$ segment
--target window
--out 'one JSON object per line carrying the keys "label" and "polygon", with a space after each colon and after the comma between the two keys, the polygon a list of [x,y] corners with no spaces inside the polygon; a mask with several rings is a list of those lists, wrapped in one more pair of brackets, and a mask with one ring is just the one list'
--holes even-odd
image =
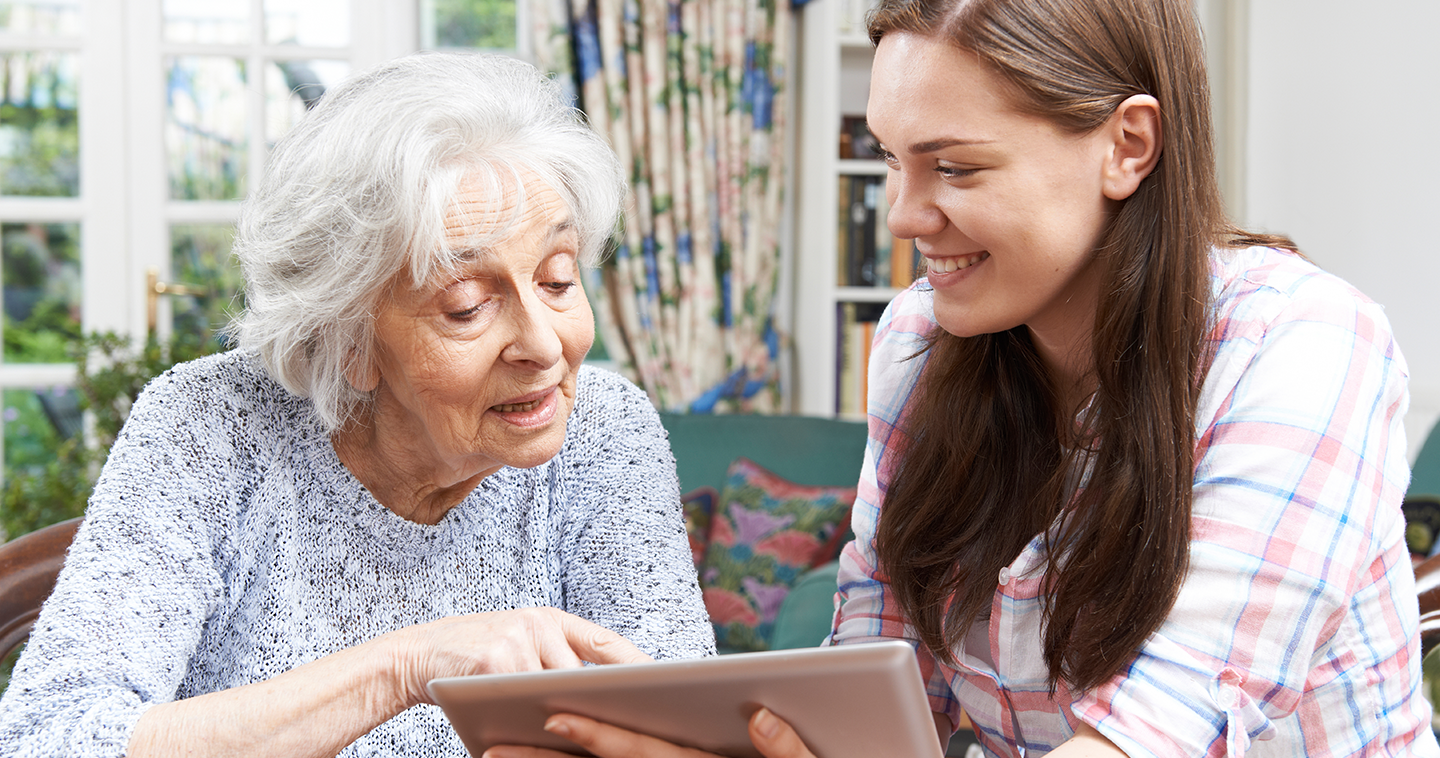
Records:
{"label": "window", "polygon": [[[325,90],[350,72],[416,49],[419,24],[417,0],[35,0],[0,0],[0,238],[2,242],[0,387],[5,471],[34,469],[53,459],[59,441],[81,431],[68,345],[83,332],[113,331],[141,336],[150,328],[165,336],[175,330],[210,336],[238,306],[239,275],[230,259],[231,229],[243,194],[263,172],[267,150]],[[193,285],[172,295],[155,296],[155,282]]]}
{"label": "window", "polygon": [[5,467],[41,467],[62,439],[78,432],[78,416],[66,348],[79,335],[85,314],[82,236],[88,214],[82,191],[82,158],[81,132],[84,25],[79,0],[0,0],[0,169],[0,335],[0,401]]}
{"label": "window", "polygon": [[522,5],[515,0],[422,0],[420,6],[420,36],[422,48],[431,49],[478,49],[519,54],[524,57],[528,46],[519,30],[525,27],[518,16]]}
{"label": "window", "polygon": [[[230,256],[233,223],[246,190],[262,175],[268,150],[320,95],[349,73],[422,47],[526,53],[524,4],[511,0],[101,0],[0,0],[0,263],[0,338],[0,428],[5,471],[34,470],[53,460],[59,442],[82,431],[68,346],[83,333],[111,331],[129,335],[187,333],[209,338],[240,306],[240,275]],[[156,283],[164,283],[168,294],[155,295]]]}

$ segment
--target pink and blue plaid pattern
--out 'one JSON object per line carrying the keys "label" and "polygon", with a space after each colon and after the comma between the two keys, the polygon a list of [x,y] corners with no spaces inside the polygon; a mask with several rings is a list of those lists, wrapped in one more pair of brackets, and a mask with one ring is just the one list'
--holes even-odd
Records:
{"label": "pink and blue plaid pattern", "polygon": [[[1052,750],[1070,737],[1080,721],[1089,723],[1131,756],[1325,756],[1410,754],[1440,756],[1420,686],[1416,601],[1400,506],[1409,476],[1401,422],[1408,402],[1406,367],[1381,308],[1338,279],[1289,253],[1258,248],[1216,253],[1213,263],[1216,354],[1197,413],[1197,457],[1190,573],[1170,616],[1123,674],[1089,693],[1049,692],[1040,652],[1042,543],[1038,536],[998,577],[988,629],[989,651],[956,650],[960,666],[951,669],[922,649],[917,654],[933,707],[957,722],[962,704],[987,752],[1005,757]],[[877,469],[925,359],[908,360],[933,324],[931,297],[922,281],[893,301],[877,330],[869,372],[869,441],[853,517],[857,540],[843,551],[833,642],[840,644],[887,638],[915,639],[877,571],[872,539],[891,471]]]}

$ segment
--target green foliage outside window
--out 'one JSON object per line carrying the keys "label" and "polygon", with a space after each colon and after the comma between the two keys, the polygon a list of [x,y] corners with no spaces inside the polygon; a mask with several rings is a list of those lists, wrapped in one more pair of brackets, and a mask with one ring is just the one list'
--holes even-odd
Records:
{"label": "green foliage outside window", "polygon": [[178,224],[171,227],[171,280],[180,284],[204,286],[206,295],[172,297],[172,324],[175,331],[201,335],[213,334],[227,325],[233,316],[244,309],[243,292],[244,282],[238,262],[231,253],[234,233],[234,226],[226,224]]}
{"label": "green foliage outside window", "polygon": [[473,48],[507,50],[516,48],[516,0],[433,0],[436,46],[444,48]]}
{"label": "green foliage outside window", "polygon": [[70,345],[80,338],[80,326],[66,303],[56,300],[42,300],[24,320],[18,322],[6,315],[4,323],[4,355],[7,362],[22,363],[64,363],[70,360]]}
{"label": "green foliage outside window", "polygon": [[[0,507],[0,526],[8,536],[20,535],[82,514],[100,467],[141,390],[151,380],[175,364],[223,349],[215,340],[203,340],[192,334],[180,333],[164,344],[152,337],[142,345],[134,345],[127,339],[113,333],[91,334],[72,346],[70,354],[77,367],[76,389],[79,394],[79,408],[93,414],[93,445],[85,445],[84,436],[78,434],[58,442],[54,456],[28,455],[30,466],[16,465],[9,470]],[[57,434],[35,419],[26,424],[43,435],[36,444],[42,449],[47,445],[44,436]]]}
{"label": "green foliage outside window", "polygon": [[13,196],[78,196],[78,164],[79,140],[74,73],[76,56],[50,53],[10,52],[0,56],[0,123],[0,193]]}

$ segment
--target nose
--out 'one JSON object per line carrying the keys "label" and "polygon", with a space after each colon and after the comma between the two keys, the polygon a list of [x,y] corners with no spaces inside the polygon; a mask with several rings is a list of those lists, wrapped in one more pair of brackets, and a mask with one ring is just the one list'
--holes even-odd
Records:
{"label": "nose", "polygon": [[556,323],[557,313],[540,299],[534,292],[522,291],[510,313],[512,328],[511,339],[502,352],[503,359],[512,363],[529,364],[535,368],[545,369],[555,365],[562,358],[563,350]]}
{"label": "nose", "polygon": [[932,183],[929,176],[917,176],[915,172],[892,168],[887,171],[886,184],[887,199],[890,205],[887,217],[887,227],[896,238],[911,239],[938,234],[946,225],[945,215],[934,203]]}

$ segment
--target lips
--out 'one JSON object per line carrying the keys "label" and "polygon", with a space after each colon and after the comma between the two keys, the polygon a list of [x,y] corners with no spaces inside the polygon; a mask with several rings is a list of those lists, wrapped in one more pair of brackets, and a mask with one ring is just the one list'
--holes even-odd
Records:
{"label": "lips", "polygon": [[961,256],[950,256],[939,258],[926,256],[926,265],[927,273],[936,274],[945,274],[964,269],[990,258],[988,251],[982,251],[977,253]]}
{"label": "lips", "polygon": [[552,387],[545,390],[530,394],[491,406],[490,410],[501,413],[523,413],[532,411],[541,406],[556,388]]}
{"label": "lips", "polygon": [[492,406],[492,410],[503,413],[520,412],[530,411],[539,406],[542,400],[535,400],[526,403],[500,404]]}

